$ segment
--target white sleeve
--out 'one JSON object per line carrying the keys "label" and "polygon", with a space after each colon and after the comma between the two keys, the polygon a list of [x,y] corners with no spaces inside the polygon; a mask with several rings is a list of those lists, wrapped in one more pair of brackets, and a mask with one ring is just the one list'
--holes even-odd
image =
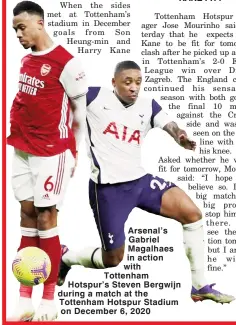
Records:
{"label": "white sleeve", "polygon": [[162,110],[156,115],[155,114],[154,121],[154,127],[158,127],[163,129],[164,127],[164,126],[173,121],[169,116],[167,113]]}
{"label": "white sleeve", "polygon": [[71,100],[73,111],[73,120],[75,124],[75,126],[73,129],[76,142],[76,149],[78,152],[79,146],[79,145],[84,134],[85,129],[86,117],[86,96],[84,95]]}
{"label": "white sleeve", "polygon": [[68,61],[63,70],[60,76],[59,80],[63,86],[69,98],[74,98],[82,96],[86,94],[88,90],[87,85],[85,74],[80,61],[78,58],[73,58],[69,61]]}
{"label": "white sleeve", "polygon": [[151,104],[152,108],[151,122],[151,126],[152,128],[157,127],[162,128],[167,124],[170,122],[172,122],[172,120],[168,115],[167,113],[163,111],[161,106],[153,99]]}

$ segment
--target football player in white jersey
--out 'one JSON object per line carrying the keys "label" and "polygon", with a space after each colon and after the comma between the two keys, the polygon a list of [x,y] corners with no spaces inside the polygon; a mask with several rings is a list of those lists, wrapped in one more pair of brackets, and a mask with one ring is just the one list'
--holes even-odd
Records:
{"label": "football player in white jersey", "polygon": [[179,188],[174,184],[145,172],[141,164],[141,148],[142,142],[149,130],[155,127],[161,128],[173,137],[178,144],[186,149],[195,150],[196,143],[188,138],[186,132],[178,127],[162,109],[158,103],[153,99],[138,97],[142,81],[141,69],[134,61],[125,61],[117,64],[112,82],[114,91],[92,86],[87,94],[87,144],[92,167],[89,189],[90,203],[102,243],[102,248],[86,249],[76,252],[70,251],[66,246],[62,246],[62,258],[58,281],[58,285],[63,285],[67,273],[72,265],[81,265],[92,268],[104,268],[117,266],[123,259],[125,244],[124,224],[133,208],[138,207],[146,211],[173,219],[181,223],[183,227],[183,234],[186,253],[190,263],[192,278],[192,287],[191,296],[194,301],[209,299],[217,302],[226,303],[231,302],[235,298],[212,289],[213,285],[207,283],[204,274],[204,238],[202,218],[201,212],[184,191]]}

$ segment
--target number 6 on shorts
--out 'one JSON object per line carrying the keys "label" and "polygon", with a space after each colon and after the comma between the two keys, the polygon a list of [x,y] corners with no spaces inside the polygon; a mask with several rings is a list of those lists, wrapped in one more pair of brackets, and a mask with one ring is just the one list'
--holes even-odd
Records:
{"label": "number 6 on shorts", "polygon": [[37,174],[35,175],[34,194],[34,203],[36,207],[45,207],[49,206],[60,205],[64,197],[66,188],[70,178],[71,174],[71,170],[74,166],[75,160],[71,153],[69,149],[64,152],[58,155],[50,157],[36,157],[35,159],[37,160],[34,165],[38,164]]}
{"label": "number 6 on shorts", "polygon": [[50,192],[53,190],[54,186],[53,182],[49,181],[51,180],[53,176],[49,176],[46,181],[45,180],[44,187],[45,191]]}

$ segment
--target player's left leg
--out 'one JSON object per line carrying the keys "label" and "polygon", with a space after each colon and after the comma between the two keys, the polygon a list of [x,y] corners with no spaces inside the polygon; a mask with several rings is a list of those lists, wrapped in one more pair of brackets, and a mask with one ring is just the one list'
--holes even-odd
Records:
{"label": "player's left leg", "polygon": [[[39,240],[37,226],[37,216],[33,202],[28,200],[24,200],[20,202],[21,206],[21,220],[20,224],[21,228],[21,238],[20,245],[18,251],[24,248],[31,246],[38,247],[39,243]],[[14,311],[12,318],[12,320],[19,321],[28,321],[32,320],[35,312],[32,302],[32,297],[33,287],[20,284],[20,296],[19,301]]]}
{"label": "player's left leg", "polygon": [[146,185],[139,207],[153,213],[166,217],[174,219],[182,224],[183,228],[184,245],[185,245],[186,254],[190,262],[193,288],[192,289],[192,297],[194,301],[207,299],[211,299],[217,302],[225,303],[234,300],[234,297],[222,294],[212,288],[212,285],[208,285],[204,275],[204,236],[201,211],[197,207],[184,191],[177,187],[172,183],[166,182],[162,179],[149,175],[148,183]]}
{"label": "player's left leg", "polygon": [[174,219],[182,224],[183,228],[183,232],[184,242],[186,254],[189,260],[191,268],[192,282],[193,286],[197,289],[199,289],[207,285],[207,281],[204,275],[204,237],[202,221],[202,216],[201,212],[193,202],[186,194],[186,193],[177,187],[173,187],[163,193],[160,210],[160,215],[170,218]]}
{"label": "player's left leg", "polygon": [[74,159],[70,151],[68,149],[67,151],[62,153],[62,154],[50,157],[38,157],[32,156],[30,163],[31,169],[34,176],[35,185],[34,188],[34,204],[38,214],[37,225],[39,237],[39,247],[47,253],[51,261],[51,272],[48,279],[45,281],[41,304],[36,312],[33,320],[38,321],[47,320],[49,321],[57,318],[57,313],[56,306],[54,302],[54,295],[57,278],[61,255],[61,249],[57,226],[57,210],[58,204],[61,204],[70,178],[72,169],[74,166]]}
{"label": "player's left leg", "polygon": [[174,219],[180,222],[183,226],[183,235],[186,254],[190,263],[192,279],[192,289],[191,296],[194,301],[201,301],[206,299],[210,299],[216,302],[224,303],[228,303],[236,299],[232,296],[223,294],[218,291],[213,289],[213,285],[208,285],[204,275],[204,235],[201,211],[196,206],[186,193],[177,187],[170,189],[163,194],[162,199],[160,214]]}
{"label": "player's left leg", "polygon": [[[37,226],[37,216],[33,202],[33,188],[31,180],[31,172],[29,166],[28,158],[28,154],[19,150],[15,149],[14,151],[12,163],[12,185],[15,197],[20,204],[20,215],[21,219],[20,223],[21,231],[21,239],[18,251],[22,249],[31,246],[39,247],[39,240]],[[20,295],[19,300],[13,314],[12,320],[17,321],[29,321],[33,319],[34,313],[34,309],[31,297],[32,297],[33,287],[27,286],[20,283]]]}

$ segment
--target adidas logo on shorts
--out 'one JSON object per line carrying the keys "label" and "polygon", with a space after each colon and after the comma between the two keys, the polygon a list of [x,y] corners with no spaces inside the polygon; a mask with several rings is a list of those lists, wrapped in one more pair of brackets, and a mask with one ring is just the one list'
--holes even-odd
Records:
{"label": "adidas logo on shorts", "polygon": [[45,199],[50,200],[49,194],[46,194],[42,196],[42,199]]}

